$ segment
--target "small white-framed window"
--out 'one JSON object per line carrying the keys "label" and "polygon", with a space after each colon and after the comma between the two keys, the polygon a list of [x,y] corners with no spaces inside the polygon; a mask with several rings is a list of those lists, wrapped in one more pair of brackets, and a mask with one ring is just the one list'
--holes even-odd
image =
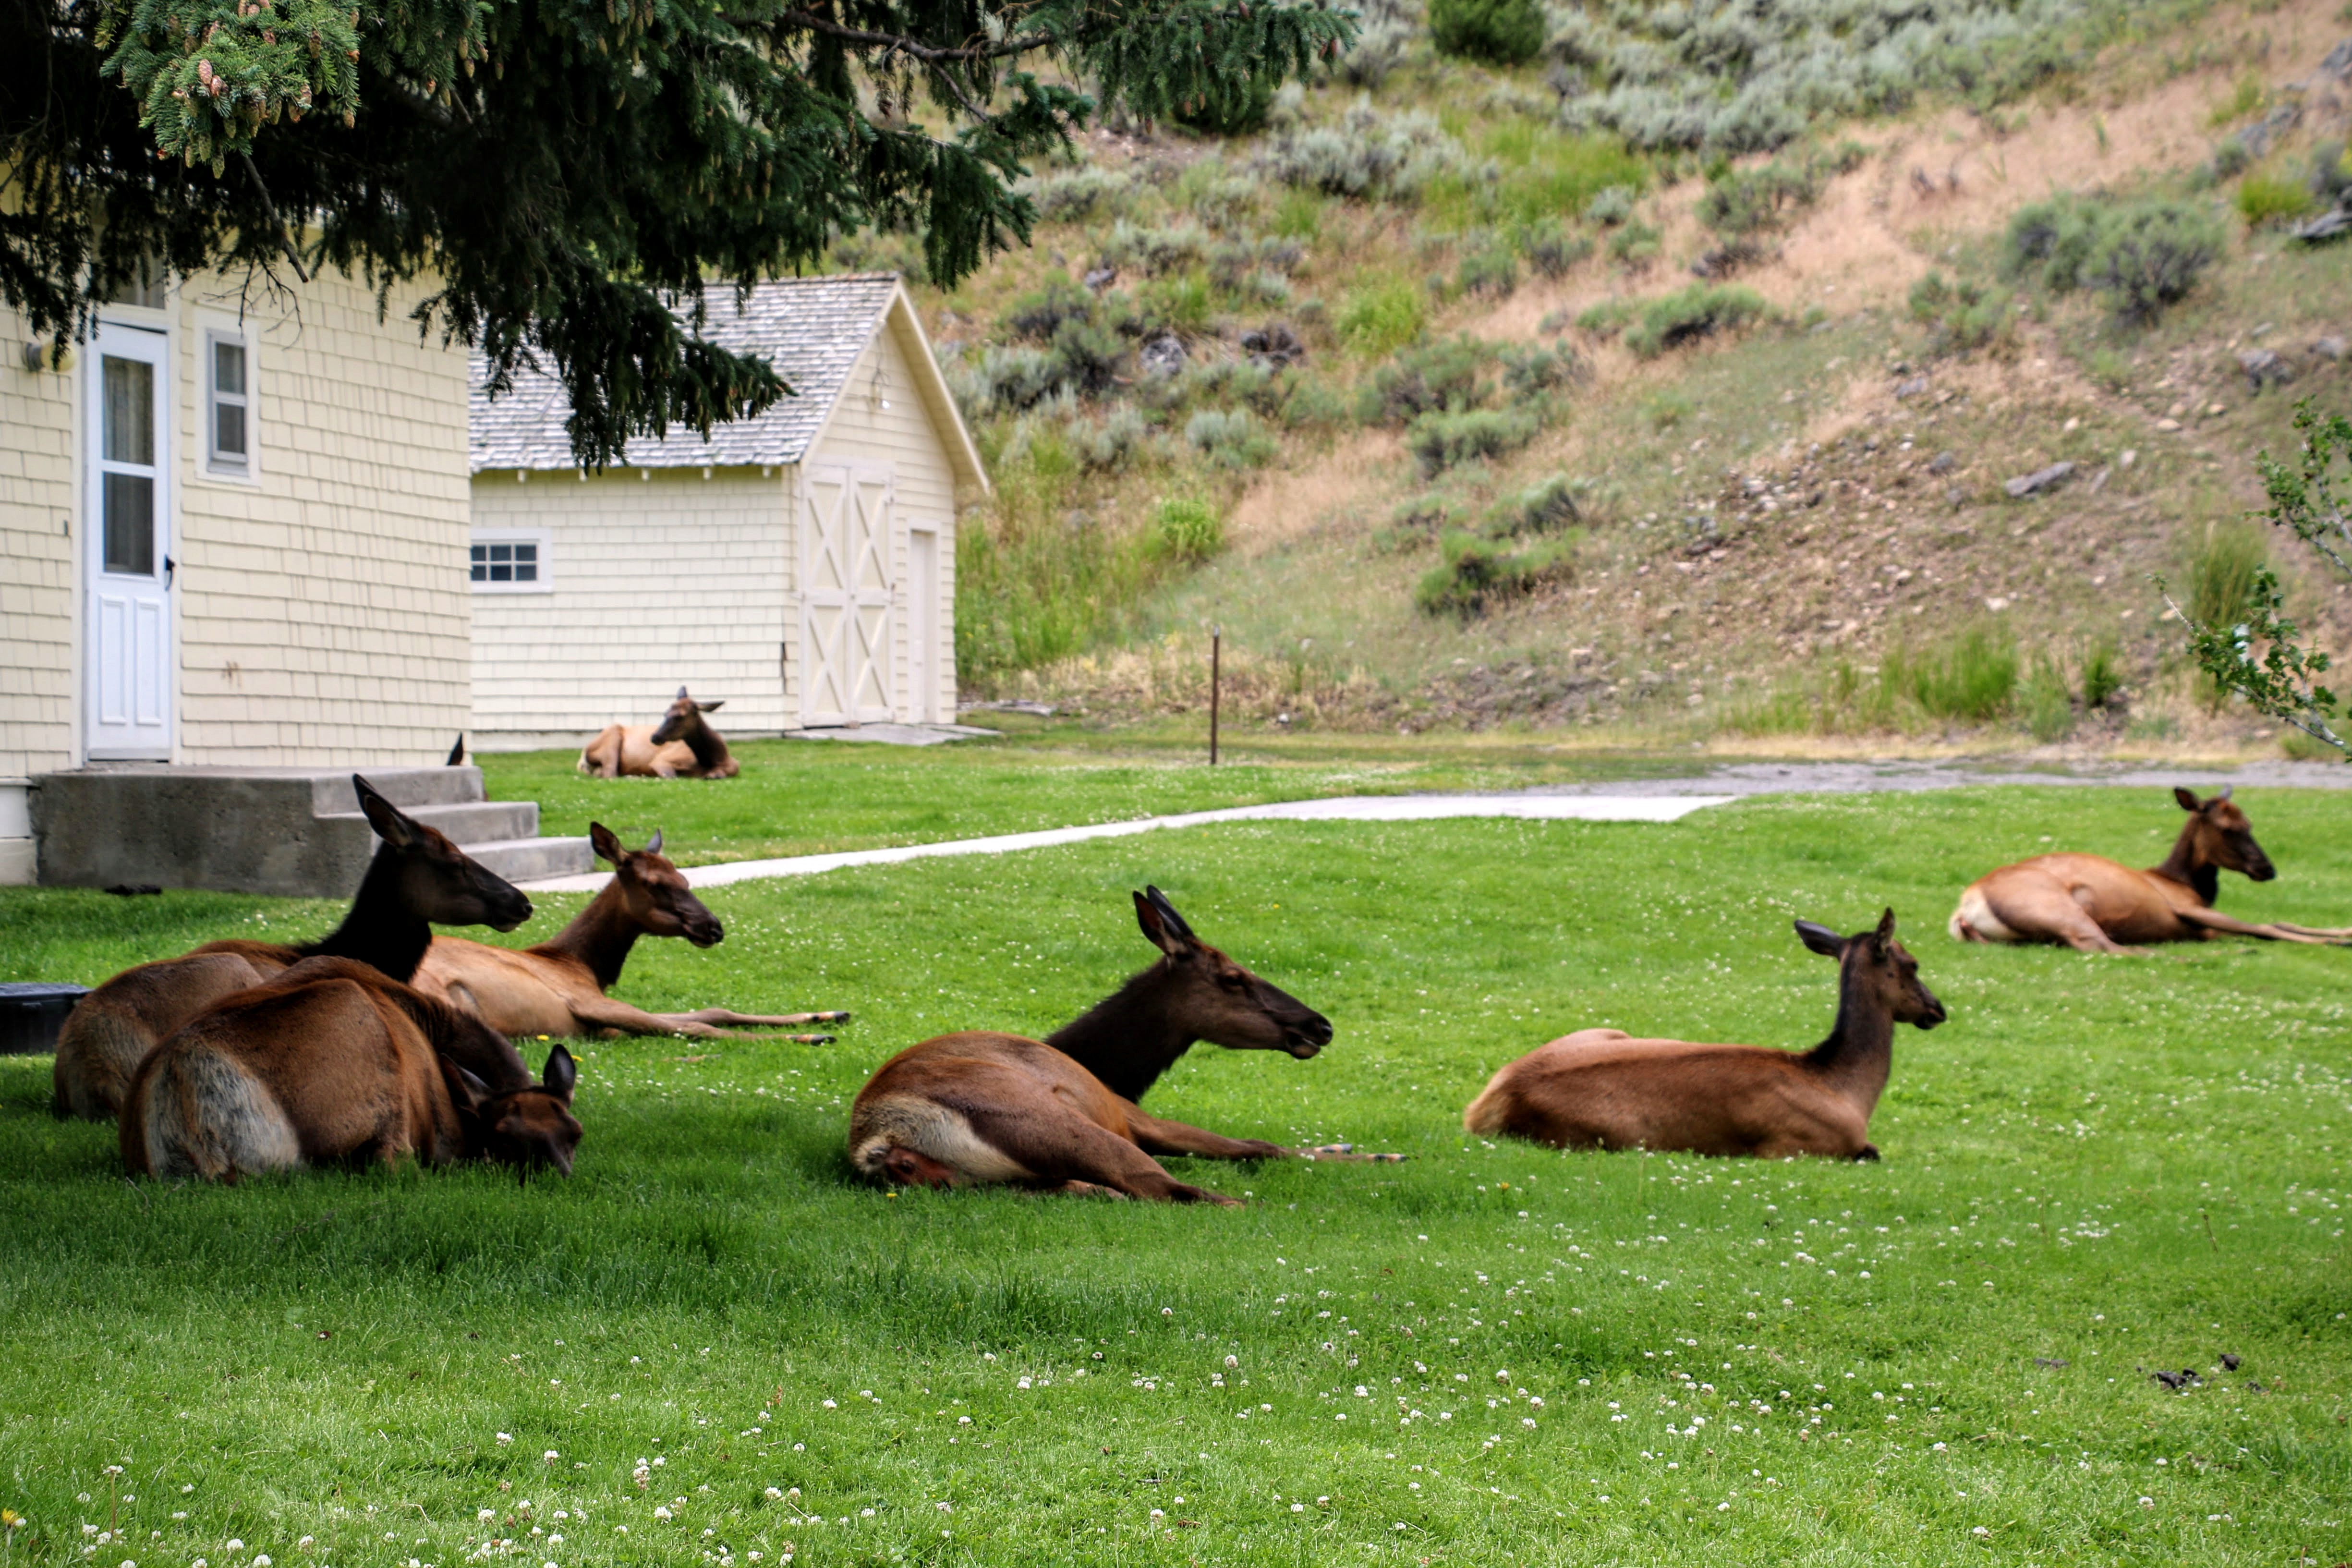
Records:
{"label": "small white-framed window", "polygon": [[503,530],[474,532],[470,541],[469,584],[474,593],[542,593],[552,591],[550,531]]}
{"label": "small white-framed window", "polygon": [[254,356],[250,341],[241,334],[207,330],[200,374],[203,377],[206,465],[211,473],[247,478],[254,472],[255,425]]}

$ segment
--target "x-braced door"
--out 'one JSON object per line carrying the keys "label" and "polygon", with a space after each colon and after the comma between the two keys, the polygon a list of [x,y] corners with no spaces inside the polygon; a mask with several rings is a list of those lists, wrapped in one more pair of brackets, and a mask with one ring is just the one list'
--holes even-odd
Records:
{"label": "x-braced door", "polygon": [[810,468],[803,477],[802,511],[802,722],[814,727],[889,721],[898,716],[895,699],[892,479],[888,468],[859,469]]}

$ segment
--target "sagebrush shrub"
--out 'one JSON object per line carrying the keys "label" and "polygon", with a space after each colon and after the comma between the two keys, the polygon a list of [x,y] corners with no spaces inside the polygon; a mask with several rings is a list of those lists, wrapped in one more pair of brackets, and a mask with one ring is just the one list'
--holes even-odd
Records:
{"label": "sagebrush shrub", "polygon": [[1255,416],[1248,409],[1206,409],[1194,414],[1186,425],[1185,437],[1212,465],[1234,469],[1255,468],[1270,460],[1277,449],[1275,441],[1259,425]]}
{"label": "sagebrush shrub", "polygon": [[1536,0],[1431,0],[1429,15],[1433,44],[1441,54],[1507,65],[1522,63],[1535,58],[1544,46],[1544,16]]}
{"label": "sagebrush shrub", "polygon": [[1138,194],[1135,182],[1126,174],[1088,166],[1036,180],[1025,187],[1041,218],[1046,221],[1076,221],[1105,216],[1118,216]]}
{"label": "sagebrush shrub", "polygon": [[1483,531],[1491,539],[1554,532],[1580,521],[1583,514],[1579,497],[1583,486],[1563,475],[1555,475],[1495,504],[1487,512]]}
{"label": "sagebrush shrub", "polygon": [[1440,411],[1422,415],[1407,428],[1406,446],[1420,464],[1424,477],[1432,477],[1464,462],[1503,456],[1526,445],[1535,435],[1538,426],[1532,413],[1517,409],[1503,411],[1475,408],[1457,411]]}
{"label": "sagebrush shrub", "polygon": [[2226,242],[2219,226],[2200,208],[2179,203],[2150,202],[2121,209],[2107,216],[2084,269],[2086,282],[2109,296],[2120,319],[2138,324],[2154,321],[2166,308],[2186,297],[2204,271],[2222,256]]}
{"label": "sagebrush shrub", "polygon": [[1361,100],[1346,111],[1338,124],[1283,132],[1265,140],[1255,165],[1282,184],[1318,190],[1334,195],[1408,203],[1415,201],[1433,182],[1444,176],[1470,177],[1480,167],[1431,115],[1412,110],[1388,116]]}
{"label": "sagebrush shrub", "polygon": [[1696,284],[1645,304],[1624,339],[1636,354],[1647,359],[1699,338],[1748,324],[1768,312],[1767,301],[1752,289],[1733,286]]}
{"label": "sagebrush shrub", "polygon": [[1615,226],[1626,223],[1633,215],[1638,194],[1633,186],[1620,184],[1605,187],[1593,195],[1586,209],[1586,216],[1606,226]]}
{"label": "sagebrush shrub", "polygon": [[1516,290],[1518,281],[1517,258],[1507,242],[1496,237],[1491,237],[1464,255],[1457,268],[1455,287],[1459,293],[1507,297]]}
{"label": "sagebrush shrub", "polygon": [[1517,548],[1461,531],[1450,531],[1440,541],[1444,557],[1415,586],[1415,604],[1424,614],[1466,620],[1481,615],[1499,602],[1528,594],[1547,582],[1564,581],[1572,575],[1572,547],[1562,542],[1547,542]]}
{"label": "sagebrush shrub", "polygon": [[1208,249],[1209,238],[1202,229],[1188,224],[1166,227],[1143,227],[1122,219],[1115,226],[1100,254],[1105,264],[1158,278],[1200,263]]}
{"label": "sagebrush shrub", "polygon": [[2011,331],[2012,300],[2009,292],[1969,279],[1948,283],[1940,271],[1932,270],[1911,289],[1908,309],[1913,319],[1931,328],[1930,352],[1938,354],[1968,353],[2006,338]]}
{"label": "sagebrush shrub", "polygon": [[1378,368],[1360,394],[1360,416],[1367,423],[1403,424],[1430,412],[1470,407],[1486,397],[1485,372],[1494,354],[1490,346],[1468,336],[1459,335],[1405,351]]}
{"label": "sagebrush shrub", "polygon": [[1591,370],[1572,349],[1567,347],[1533,344],[1507,347],[1502,353],[1505,389],[1516,398],[1533,398],[1590,379]]}
{"label": "sagebrush shrub", "polygon": [[1548,279],[1558,279],[1591,256],[1595,248],[1591,237],[1555,223],[1534,228],[1526,238],[1522,248],[1532,271]]}
{"label": "sagebrush shrub", "polygon": [[2033,279],[2053,291],[2068,292],[2079,285],[2083,268],[2097,238],[2096,216],[2090,208],[2069,198],[2062,197],[2026,205],[2015,214],[2008,230],[2003,268],[2011,276]]}

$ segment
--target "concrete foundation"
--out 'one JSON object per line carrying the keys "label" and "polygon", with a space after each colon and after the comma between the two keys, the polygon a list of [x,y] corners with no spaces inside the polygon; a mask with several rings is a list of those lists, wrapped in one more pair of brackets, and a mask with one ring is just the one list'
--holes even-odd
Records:
{"label": "concrete foundation", "polygon": [[[39,881],[46,885],[108,887],[125,883],[311,898],[347,898],[357,886],[374,850],[374,835],[359,809],[351,770],[274,769],[120,764],[44,775],[33,781],[31,816]],[[593,860],[585,838],[539,839],[536,804],[487,802],[478,768],[464,766],[363,769],[371,785],[415,819],[446,833],[479,862],[511,880],[587,871]]]}

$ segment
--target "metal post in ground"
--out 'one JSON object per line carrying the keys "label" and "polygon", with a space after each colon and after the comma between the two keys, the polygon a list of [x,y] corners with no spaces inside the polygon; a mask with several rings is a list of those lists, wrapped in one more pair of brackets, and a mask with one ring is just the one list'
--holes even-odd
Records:
{"label": "metal post in ground", "polygon": [[1221,626],[1212,626],[1212,694],[1209,763],[1213,767],[1218,763],[1221,685]]}

